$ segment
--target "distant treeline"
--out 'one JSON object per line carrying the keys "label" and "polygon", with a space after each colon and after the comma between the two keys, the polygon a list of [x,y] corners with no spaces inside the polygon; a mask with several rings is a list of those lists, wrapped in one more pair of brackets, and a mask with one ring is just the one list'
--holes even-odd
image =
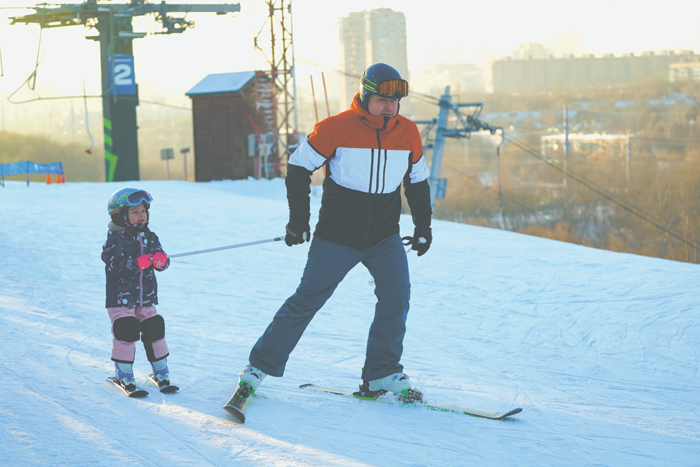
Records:
{"label": "distant treeline", "polygon": [[[29,135],[0,131],[0,163],[17,162],[27,160],[38,163],[62,162],[64,173],[68,181],[104,181],[104,162],[102,148],[94,150],[92,154],[86,154],[86,147],[76,144],[62,144],[43,136]],[[32,174],[29,179],[36,181],[46,181],[46,175]],[[7,176],[6,180],[26,180],[26,175]]]}
{"label": "distant treeline", "polygon": [[[625,85],[585,87],[548,93],[470,96],[464,100],[484,102],[486,112],[522,111],[541,111],[523,121],[513,122],[506,119],[486,123],[506,128],[506,133],[521,142],[528,150],[506,142],[501,151],[501,190],[504,225],[509,230],[605,249],[698,263],[700,259],[696,246],[700,245],[700,101],[700,83],[689,81],[674,83],[651,81]],[[447,197],[437,203],[435,217],[491,227],[500,227],[495,146],[493,138],[473,136],[470,140],[449,140],[443,158],[442,177],[448,178]],[[605,145],[571,146],[567,169],[581,180],[569,179],[533,154],[544,156],[548,162],[562,167],[566,158],[563,145],[542,154],[541,136],[563,131],[563,105],[576,110],[569,118],[570,132],[630,135],[628,145]],[[437,116],[437,109],[425,106],[416,110],[425,112],[424,118]],[[610,195],[603,197],[596,189]],[[432,151],[427,151],[428,160],[432,157]]]}
{"label": "distant treeline", "polygon": [[[16,162],[24,160],[28,160],[39,163],[62,162],[67,181],[91,181],[98,182],[105,181],[104,149],[100,139],[90,148],[87,141],[80,143],[62,143],[46,136],[0,131],[0,163]],[[171,179],[184,179],[185,166],[183,156],[179,151],[184,148],[190,148],[187,164],[187,179],[194,180],[192,129],[191,116],[186,115],[159,120],[145,120],[139,123],[139,160],[140,178],[144,180],[167,179],[169,173]],[[160,156],[160,149],[173,148],[176,159],[165,163]],[[30,175],[30,180],[45,181],[46,175]],[[10,180],[25,180],[26,176],[5,177]]]}

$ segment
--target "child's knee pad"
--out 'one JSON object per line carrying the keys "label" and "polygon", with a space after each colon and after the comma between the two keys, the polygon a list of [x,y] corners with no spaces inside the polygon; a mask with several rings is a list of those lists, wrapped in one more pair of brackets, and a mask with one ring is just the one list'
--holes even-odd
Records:
{"label": "child's knee pad", "polygon": [[155,315],[141,322],[141,326],[142,340],[145,342],[154,342],[159,340],[165,337],[165,331],[164,320],[161,315]]}
{"label": "child's knee pad", "polygon": [[135,316],[127,316],[115,320],[112,326],[114,337],[119,340],[127,342],[135,342],[139,340],[139,334],[141,331],[141,324]]}

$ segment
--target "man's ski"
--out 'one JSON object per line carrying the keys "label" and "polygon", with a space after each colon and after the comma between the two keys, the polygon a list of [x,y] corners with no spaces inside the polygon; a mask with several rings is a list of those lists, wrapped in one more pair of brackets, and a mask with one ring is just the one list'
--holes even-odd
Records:
{"label": "man's ski", "polygon": [[149,393],[145,390],[134,387],[133,389],[127,387],[123,385],[121,381],[115,377],[109,377],[108,380],[118,387],[129,397],[136,398],[146,397]]}
{"label": "man's ski", "polygon": [[170,384],[170,382],[166,380],[161,382],[157,381],[153,374],[149,374],[149,380],[158,386],[161,393],[172,393],[178,391],[179,387],[175,385]]}
{"label": "man's ski", "polygon": [[248,399],[256,390],[246,382],[240,382],[238,387],[230,399],[223,407],[223,408],[243,424],[245,421],[245,411]]}
{"label": "man's ski", "polygon": [[[476,417],[485,418],[495,420],[502,420],[506,418],[522,412],[522,408],[516,408],[506,413],[461,407],[454,407],[446,405],[442,405],[422,403],[404,404],[411,405],[421,406],[431,410],[464,414]],[[389,399],[385,399],[380,397],[373,397],[360,394],[362,393],[319,386],[314,384],[303,384],[299,388],[307,388],[323,392],[357,398],[363,400],[372,400],[386,402],[393,402]]]}

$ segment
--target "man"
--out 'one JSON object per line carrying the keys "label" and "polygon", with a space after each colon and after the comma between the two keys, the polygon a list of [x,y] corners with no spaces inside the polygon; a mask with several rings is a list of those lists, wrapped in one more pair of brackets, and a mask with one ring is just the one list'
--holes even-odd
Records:
{"label": "man", "polygon": [[320,215],[309,250],[307,263],[298,289],[281,307],[250,353],[249,363],[240,374],[239,385],[248,385],[251,394],[267,375],[281,377],[290,354],[315,314],[324,304],[348,272],[360,262],[366,266],[374,279],[377,301],[374,320],[370,328],[360,390],[366,393],[391,392],[408,397],[415,397],[418,392],[413,390],[400,362],[409,303],[410,285],[406,255],[399,232],[401,205],[400,187],[402,181],[415,226],[414,235],[408,239],[420,257],[427,251],[432,241],[430,192],[427,180],[429,175],[418,130],[414,123],[398,114],[400,99],[408,94],[408,83],[389,65],[378,63],[367,68],[360,79],[360,91],[355,97],[350,110],[322,121],[290,157],[286,181],[290,216],[285,239],[288,246],[302,244],[310,238],[310,185],[312,172],[325,165],[326,169]]}

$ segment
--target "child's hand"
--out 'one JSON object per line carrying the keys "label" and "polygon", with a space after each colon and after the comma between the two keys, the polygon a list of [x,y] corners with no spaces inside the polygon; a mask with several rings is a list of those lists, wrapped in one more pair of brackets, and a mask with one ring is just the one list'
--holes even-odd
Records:
{"label": "child's hand", "polygon": [[156,269],[162,269],[166,265],[168,260],[167,255],[163,252],[159,251],[152,256],[153,264]]}
{"label": "child's hand", "polygon": [[149,267],[153,264],[153,257],[154,255],[147,254],[145,255],[140,256],[137,258],[139,269],[145,269]]}

